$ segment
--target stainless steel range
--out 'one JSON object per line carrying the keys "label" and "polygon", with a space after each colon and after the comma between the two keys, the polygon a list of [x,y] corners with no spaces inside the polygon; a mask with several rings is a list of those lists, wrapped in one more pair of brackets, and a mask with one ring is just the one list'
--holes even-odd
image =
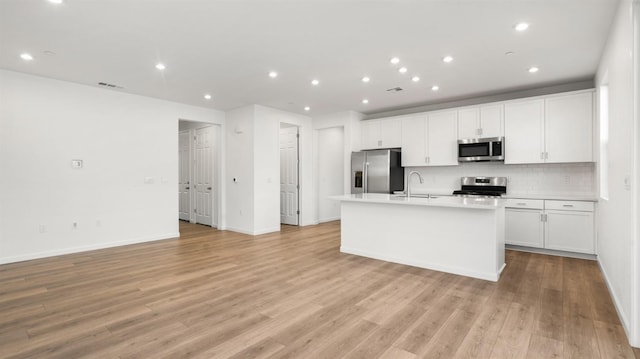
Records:
{"label": "stainless steel range", "polygon": [[506,194],[507,178],[505,177],[461,177],[461,189],[453,192],[453,196],[471,197],[498,198],[505,194]]}

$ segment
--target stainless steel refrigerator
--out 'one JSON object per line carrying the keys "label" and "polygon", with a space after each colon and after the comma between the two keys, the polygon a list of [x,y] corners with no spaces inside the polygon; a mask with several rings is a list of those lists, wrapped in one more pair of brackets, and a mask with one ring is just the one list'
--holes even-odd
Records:
{"label": "stainless steel refrigerator", "polygon": [[401,153],[399,149],[384,149],[380,150],[370,150],[358,152],[353,152],[351,158],[351,194],[366,193],[391,193],[404,190],[404,170],[401,166]]}

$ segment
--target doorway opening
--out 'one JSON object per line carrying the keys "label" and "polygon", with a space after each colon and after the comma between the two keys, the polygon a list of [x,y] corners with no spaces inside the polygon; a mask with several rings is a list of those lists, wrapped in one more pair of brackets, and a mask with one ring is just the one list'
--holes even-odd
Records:
{"label": "doorway opening", "polygon": [[179,203],[179,211],[178,216],[179,220],[215,227],[218,227],[218,195],[219,191],[218,178],[220,162],[219,157],[220,130],[219,126],[210,124],[181,120],[179,120],[179,139],[178,143],[179,161],[178,191]]}
{"label": "doorway opening", "polygon": [[299,225],[300,208],[299,201],[299,191],[300,187],[299,182],[299,127],[295,125],[284,123],[280,123],[279,143],[280,153],[280,214],[281,224],[294,225]]}

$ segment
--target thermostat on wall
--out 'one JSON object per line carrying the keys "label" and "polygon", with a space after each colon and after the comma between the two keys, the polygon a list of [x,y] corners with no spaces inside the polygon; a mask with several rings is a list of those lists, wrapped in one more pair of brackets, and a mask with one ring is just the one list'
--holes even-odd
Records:
{"label": "thermostat on wall", "polygon": [[80,169],[83,168],[83,161],[81,160],[72,160],[71,164],[72,168],[76,169]]}

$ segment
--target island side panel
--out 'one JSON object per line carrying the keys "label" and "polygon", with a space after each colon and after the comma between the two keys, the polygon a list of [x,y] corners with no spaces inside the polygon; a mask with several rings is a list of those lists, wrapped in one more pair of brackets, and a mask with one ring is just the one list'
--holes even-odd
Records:
{"label": "island side panel", "polygon": [[[341,240],[341,252],[348,253],[430,269],[494,281],[498,281],[500,269],[504,266],[504,232],[504,208],[481,209],[456,207],[422,206],[395,204],[385,204],[342,201]],[[498,249],[500,245],[502,241],[502,253]]]}

